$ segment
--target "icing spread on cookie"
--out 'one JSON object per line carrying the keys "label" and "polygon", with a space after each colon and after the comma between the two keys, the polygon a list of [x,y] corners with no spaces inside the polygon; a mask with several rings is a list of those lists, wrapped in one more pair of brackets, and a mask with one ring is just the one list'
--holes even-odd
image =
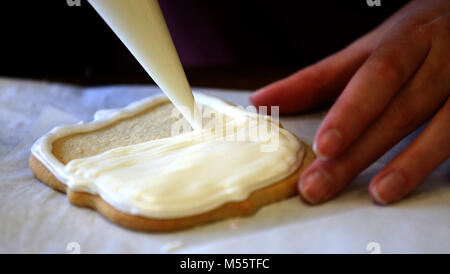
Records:
{"label": "icing spread on cookie", "polygon": [[183,217],[203,213],[214,209],[227,202],[244,200],[254,191],[279,181],[293,173],[301,164],[305,151],[298,139],[288,131],[281,128],[268,117],[245,111],[215,98],[200,94],[194,94],[199,103],[210,107],[219,113],[225,113],[230,119],[223,123],[171,137],[113,149],[91,157],[72,160],[65,166],[55,158],[51,151],[51,145],[54,140],[78,132],[84,132],[103,127],[119,119],[132,116],[167,99],[167,97],[154,97],[131,105],[122,110],[113,110],[97,115],[97,119],[90,123],[56,128],[33,144],[32,152],[59,180],[73,190],[98,194],[106,201],[121,211],[154,218],[170,218]]}

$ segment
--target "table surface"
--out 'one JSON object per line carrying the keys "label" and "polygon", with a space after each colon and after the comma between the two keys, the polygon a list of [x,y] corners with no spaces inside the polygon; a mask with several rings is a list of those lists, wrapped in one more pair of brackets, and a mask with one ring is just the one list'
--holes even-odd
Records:
{"label": "table surface", "polygon": [[[165,253],[169,252],[234,253],[369,253],[374,245],[381,253],[404,252],[450,252],[450,161],[446,162],[433,172],[409,199],[388,207],[373,205],[367,190],[369,179],[378,171],[417,135],[416,131],[392,149],[359,176],[336,199],[319,206],[307,206],[296,197],[263,208],[251,217],[227,220],[180,232],[155,234],[131,231],[111,223],[92,210],[71,205],[65,196],[39,182],[31,173],[27,162],[32,142],[55,126],[84,120],[89,122],[97,110],[122,107],[134,101],[160,92],[156,86],[132,86],[128,85],[88,88],[45,82],[0,78],[0,225],[0,252],[69,253],[75,245],[83,253],[117,252],[126,253]],[[319,111],[295,116],[281,117],[282,125],[310,144],[315,132],[326,111]],[[244,91],[194,88],[194,90],[214,95],[240,105],[247,106],[249,91]]]}

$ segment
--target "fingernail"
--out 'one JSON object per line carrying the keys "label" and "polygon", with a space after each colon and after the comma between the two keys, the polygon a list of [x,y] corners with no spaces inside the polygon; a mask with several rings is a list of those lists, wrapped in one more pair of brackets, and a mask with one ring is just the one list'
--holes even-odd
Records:
{"label": "fingernail", "polygon": [[331,176],[326,172],[322,170],[319,170],[301,179],[299,185],[299,189],[302,197],[308,202],[314,204],[321,202],[327,198],[332,188],[332,183]]}
{"label": "fingernail", "polygon": [[313,145],[313,150],[318,157],[324,160],[328,160],[329,158],[321,154],[318,150],[316,144],[316,142],[314,142]]}
{"label": "fingernail", "polygon": [[398,200],[402,198],[408,191],[408,186],[404,176],[397,172],[392,172],[382,177],[382,179],[374,184],[374,187],[371,188],[371,192],[373,199],[377,202],[381,204],[387,204]]}
{"label": "fingernail", "polygon": [[316,153],[320,158],[327,159],[337,153],[339,149],[342,144],[342,136],[340,132],[338,130],[334,129],[329,129],[324,133],[319,136],[318,140],[314,144],[314,148]]}

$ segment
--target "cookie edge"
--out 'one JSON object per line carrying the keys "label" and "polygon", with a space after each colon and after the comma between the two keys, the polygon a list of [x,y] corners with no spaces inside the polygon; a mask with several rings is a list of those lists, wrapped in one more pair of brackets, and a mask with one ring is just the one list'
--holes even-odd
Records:
{"label": "cookie edge", "polygon": [[249,216],[255,213],[261,208],[266,205],[288,198],[297,194],[297,183],[300,175],[315,158],[315,154],[309,146],[300,141],[303,145],[305,149],[303,160],[298,169],[286,178],[270,185],[252,192],[246,200],[228,202],[214,209],[204,213],[179,218],[161,219],[129,214],[117,209],[105,201],[98,195],[85,192],[70,190],[66,185],[61,183],[32,153],[29,158],[29,166],[33,173],[40,181],[54,189],[67,195],[68,199],[71,203],[81,207],[87,207],[95,210],[112,222],[124,227],[135,230],[154,232],[168,232],[180,230],[233,217],[240,217]]}

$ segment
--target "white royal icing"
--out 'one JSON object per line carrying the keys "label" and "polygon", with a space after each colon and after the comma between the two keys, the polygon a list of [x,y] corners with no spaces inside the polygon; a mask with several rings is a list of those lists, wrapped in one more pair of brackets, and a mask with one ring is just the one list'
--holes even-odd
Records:
{"label": "white royal icing", "polygon": [[[170,137],[112,149],[103,153],[90,157],[72,160],[64,166],[52,153],[52,143],[57,139],[76,133],[93,131],[113,123],[119,119],[133,116],[160,103],[168,101],[167,96],[156,96],[136,102],[122,109],[98,111],[93,122],[57,127],[36,141],[32,148],[32,153],[60,181],[72,190],[96,194],[119,210],[129,213],[154,218],[172,218],[188,216],[203,213],[214,209],[228,202],[245,200],[253,192],[279,181],[293,173],[301,164],[305,151],[303,146],[293,134],[279,126],[268,117],[249,112],[212,97],[197,93],[195,97],[198,102],[228,116],[231,120],[221,124]],[[272,130],[267,130],[268,125]]]}

